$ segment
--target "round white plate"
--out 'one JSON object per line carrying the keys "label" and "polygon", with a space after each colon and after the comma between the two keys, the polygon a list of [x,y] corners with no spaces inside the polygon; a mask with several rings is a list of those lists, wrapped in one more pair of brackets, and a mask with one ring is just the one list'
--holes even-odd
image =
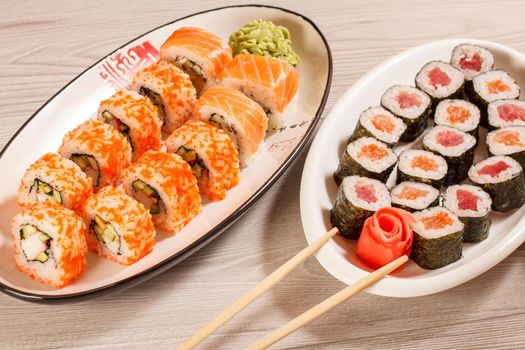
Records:
{"label": "round white plate", "polygon": [[[390,59],[365,75],[344,94],[331,111],[321,127],[312,144],[303,170],[301,186],[301,216],[306,238],[309,245],[331,228],[329,214],[336,196],[337,186],[331,177],[337,167],[347,139],[352,134],[361,111],[370,106],[378,105],[381,96],[388,87],[397,84],[414,84],[415,75],[424,64],[432,60],[449,61],[452,48],[461,43],[472,43],[487,47],[495,56],[495,67],[505,69],[517,80],[521,87],[525,90],[525,55],[510,48],[493,42],[469,39],[454,39],[430,43],[406,51]],[[424,270],[411,261],[399,271],[387,277],[367,290],[374,294],[395,297],[412,297],[426,295],[442,291],[463,283],[485,272],[509,255],[525,241],[525,207],[505,214],[492,213],[491,217],[493,222],[488,239],[478,244],[465,244],[462,258],[453,264],[434,270]],[[321,265],[331,274],[344,283],[350,284],[369,273],[370,269],[363,264],[355,254],[355,241],[347,240],[341,237],[337,237],[323,246],[316,256]],[[484,142],[480,140],[476,156],[478,160],[483,156]],[[396,154],[404,149],[419,144],[417,139],[413,144],[396,147]],[[484,140],[484,132],[479,136]]]}

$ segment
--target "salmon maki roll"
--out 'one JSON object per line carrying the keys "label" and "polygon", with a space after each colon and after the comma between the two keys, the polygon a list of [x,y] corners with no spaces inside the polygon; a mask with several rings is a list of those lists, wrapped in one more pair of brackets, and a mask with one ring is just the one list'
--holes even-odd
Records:
{"label": "salmon maki roll", "polygon": [[161,46],[161,58],[174,64],[183,71],[188,74],[197,92],[202,91],[208,82],[212,80],[223,68],[228,63],[232,60],[232,50],[220,37],[204,29],[196,27],[184,27],[175,31]]}
{"label": "salmon maki roll", "polygon": [[122,173],[122,180],[124,189],[128,195],[138,200],[150,211],[154,225],[170,234],[174,234],[179,231],[194,217],[201,211],[201,203],[198,186],[189,164],[178,155],[156,151],[148,151],[131,166]]}
{"label": "salmon maki roll", "polygon": [[246,166],[258,151],[260,146],[264,140],[268,126],[268,119],[264,111],[261,106],[237,90],[226,87],[212,87],[205,92],[198,100],[194,108],[194,118],[206,121],[226,132],[236,144],[238,151],[241,165]]}
{"label": "salmon maki roll", "polygon": [[226,132],[202,121],[188,121],[181,127],[173,132],[166,141],[166,147],[169,152],[179,154],[191,167],[194,175],[197,180],[199,187],[201,193],[210,199],[215,200],[220,200],[225,197],[226,191],[238,184],[239,180],[239,161],[237,151],[235,144]]}
{"label": "salmon maki roll", "polygon": [[268,116],[270,129],[279,129],[282,125],[282,112],[292,99],[296,93],[298,86],[298,72],[293,66],[281,60],[268,56],[264,56],[245,54],[241,54],[234,57],[232,61],[219,73],[217,79],[220,85],[238,89],[252,99],[261,105]]}
{"label": "salmon maki roll", "polygon": [[89,249],[100,256],[124,265],[129,265],[139,260],[152,251],[155,244],[155,230],[149,210],[140,203],[114,187],[109,186],[102,189],[85,202],[82,216],[88,228],[87,243]]}
{"label": "salmon maki roll", "polygon": [[133,159],[135,160],[146,151],[151,150],[159,150],[161,146],[161,128],[162,124],[159,117],[158,110],[148,98],[139,94],[135,91],[119,90],[108,99],[101,102],[97,114],[97,119],[112,126],[127,138],[131,146],[133,153]]}
{"label": "salmon maki roll", "polygon": [[194,104],[196,100],[196,92],[188,75],[175,66],[165,61],[160,61],[150,66],[142,69],[137,72],[132,82],[132,89],[149,98],[158,109],[159,116],[165,131],[169,133],[173,131],[191,117]]}
{"label": "salmon maki roll", "polygon": [[87,249],[85,235],[87,230],[82,219],[72,211],[68,209],[50,202],[33,203],[23,208],[21,213],[13,218],[11,237],[15,250],[15,263],[18,269],[32,278],[38,281],[56,288],[61,288],[69,284],[80,276],[86,267],[86,257]]}
{"label": "salmon maki roll", "polygon": [[89,120],[70,132],[64,137],[62,145],[58,152],[64,157],[71,160],[79,166],[82,171],[92,180],[93,187],[95,191],[105,186],[117,184],[119,173],[125,168],[131,164],[132,154],[131,147],[126,137],[109,125],[96,120]]}

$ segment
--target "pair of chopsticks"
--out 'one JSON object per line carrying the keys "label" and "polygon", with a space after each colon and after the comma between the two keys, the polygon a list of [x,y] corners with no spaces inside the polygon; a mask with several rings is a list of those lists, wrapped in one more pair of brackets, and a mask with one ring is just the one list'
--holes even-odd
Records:
{"label": "pair of chopsticks", "polygon": [[[177,348],[180,350],[189,350],[194,348],[207,338],[211,334],[221,326],[250,304],[266,291],[276,284],[286,276],[294,269],[315,253],[329,240],[338,233],[337,228],[333,228],[311,245],[301,251],[273,272],[262,281],[220,314],[185,341],[182,345]],[[353,284],[348,286],[305,312],[247,348],[252,350],[259,349],[265,349],[338,305],[348,299],[374,284],[406,262],[409,258],[405,255],[388,264],[364,277]]]}

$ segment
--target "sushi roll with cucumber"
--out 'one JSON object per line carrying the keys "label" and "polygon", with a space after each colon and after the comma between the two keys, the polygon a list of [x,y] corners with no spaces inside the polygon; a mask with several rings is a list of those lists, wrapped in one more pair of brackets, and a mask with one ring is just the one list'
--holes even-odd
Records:
{"label": "sushi roll with cucumber", "polygon": [[513,127],[508,127],[499,129],[492,131],[487,134],[486,142],[488,147],[489,155],[500,155],[509,156],[515,159],[525,170],[525,126],[515,126]]}
{"label": "sushi roll with cucumber", "polygon": [[354,239],[358,239],[365,221],[368,217],[372,216],[374,212],[381,208],[391,206],[391,200],[389,192],[385,184],[377,180],[358,176],[350,176],[344,178],[339,188],[335,202],[330,214],[330,219],[333,226],[338,228],[340,234],[347,238]]}
{"label": "sushi roll with cucumber", "polygon": [[224,199],[226,195],[226,191],[237,185],[239,181],[239,162],[237,150],[235,144],[226,132],[202,121],[190,120],[171,134],[166,141],[167,151],[181,156],[190,166],[197,181],[201,194],[205,195],[212,200],[219,200]]}
{"label": "sushi roll with cucumber", "polygon": [[447,99],[440,102],[435,109],[434,118],[435,125],[441,125],[455,128],[472,135],[477,139],[478,137],[478,131],[480,120],[480,110],[473,104],[464,100],[454,99]]}
{"label": "sushi roll with cucumber", "polygon": [[391,191],[392,205],[410,212],[419,211],[434,206],[439,205],[439,190],[427,184],[411,181],[404,181],[394,187]]}
{"label": "sushi roll with cucumber", "polygon": [[443,205],[455,214],[464,224],[464,230],[463,241],[467,243],[477,243],[483,241],[488,237],[491,224],[489,214],[491,210],[492,202],[489,194],[482,190],[480,187],[466,184],[456,185],[448,187],[445,192]]}
{"label": "sushi roll with cucumber", "polygon": [[150,212],[140,203],[116,188],[109,186],[103,188],[85,202],[82,216],[88,228],[88,233],[86,237],[89,250],[105,258],[125,265],[129,265],[139,260],[152,251],[155,244],[155,231]]}
{"label": "sushi roll with cucumber", "polygon": [[75,211],[79,210],[84,202],[92,193],[92,180],[72,161],[54,153],[47,153],[30,166],[26,171],[22,179],[18,192],[18,205],[22,207],[38,202],[52,202],[58,204]]}
{"label": "sushi roll with cucumber", "polygon": [[423,150],[404,150],[399,157],[399,162],[397,170],[397,178],[396,182],[399,184],[405,181],[414,181],[430,185],[437,189],[440,189],[444,182],[448,169],[447,162],[442,156]]}
{"label": "sushi roll with cucumber", "polygon": [[161,46],[161,58],[173,64],[186,73],[190,78],[197,92],[200,93],[215,77],[232,58],[232,49],[220,37],[204,29],[196,27],[182,27],[173,32]]}
{"label": "sushi roll with cucumber", "polygon": [[97,119],[112,126],[127,138],[131,146],[133,153],[133,160],[135,160],[141,155],[149,150],[159,150],[161,146],[161,128],[162,124],[160,120],[157,107],[146,97],[141,95],[134,91],[123,90],[119,90],[108,99],[101,102],[97,113]]}
{"label": "sushi roll with cucumber", "polygon": [[406,130],[406,126],[402,120],[396,117],[390,112],[384,108],[379,106],[374,106],[367,109],[360,114],[357,126],[349,140],[349,142],[353,141],[362,137],[372,137],[390,146],[395,146],[405,131]]}
{"label": "sushi roll with cucumber", "polygon": [[465,82],[465,78],[462,72],[450,64],[442,61],[431,61],[423,66],[416,76],[415,82],[417,87],[426,93],[431,97],[434,106],[436,106],[441,100],[446,99],[461,98],[463,94],[463,90]]}
{"label": "sushi roll with cucumber", "polygon": [[194,115],[195,119],[205,121],[225,131],[236,144],[238,150],[240,162],[242,166],[248,165],[259,150],[264,140],[268,126],[268,119],[264,111],[261,106],[236,89],[218,86],[207,89],[197,101],[194,108]]}
{"label": "sushi roll with cucumber", "polygon": [[472,166],[469,171],[469,179],[475,184],[483,188],[490,196],[492,200],[492,208],[494,211],[505,212],[522,206],[525,202],[525,180],[523,170],[519,163],[512,158],[505,156],[493,156],[482,161]]}
{"label": "sushi roll with cucumber", "polygon": [[432,270],[446,266],[459,260],[462,257],[464,225],[454,213],[443,207],[436,206],[413,214],[417,221],[411,225],[414,233],[414,237],[412,246],[411,259],[422,268]]}
{"label": "sushi roll with cucumber", "polygon": [[397,162],[397,155],[385,144],[371,137],[363,137],[348,144],[341,159],[338,167],[334,174],[334,179],[339,185],[344,177],[354,175],[364,176],[380,180],[386,182]]}
{"label": "sushi roll with cucumber", "polygon": [[525,126],[525,101],[521,100],[505,99],[497,100],[489,103],[488,108],[488,129],[494,129],[515,126]]}
{"label": "sushi roll with cucumber", "polygon": [[178,155],[174,154],[156,151],[148,151],[131,166],[124,170],[121,179],[126,193],[140,202],[150,211],[154,225],[170,234],[174,234],[179,231],[201,211],[201,201],[198,186],[190,165]]}
{"label": "sushi roll with cucumber", "polygon": [[494,63],[494,56],[488,49],[474,44],[465,43],[456,46],[453,50],[451,56],[450,63],[464,74],[467,84],[473,80],[476,75],[492,70]]}
{"label": "sushi roll with cucumber", "polygon": [[66,134],[59,152],[63,157],[71,160],[78,165],[83,172],[92,180],[93,187],[95,191],[105,186],[117,184],[120,172],[131,164],[132,156],[131,146],[125,136],[124,136],[113,127],[97,120],[89,120],[75,129]]}
{"label": "sushi roll with cucumber", "polygon": [[446,126],[436,126],[427,133],[423,139],[423,148],[440,155],[446,159],[448,167],[447,174],[444,183],[446,185],[456,184],[462,181],[467,177],[469,169],[473,162],[476,143],[476,138],[473,136],[460,130]]}
{"label": "sushi roll with cucumber", "polygon": [[169,133],[191,118],[197,95],[189,76],[174,65],[161,60],[154,64],[138,71],[133,79],[131,84],[132,88],[140,94],[149,98],[153,104],[157,107],[160,119],[163,126],[163,130]]}
{"label": "sushi roll with cucumber", "polygon": [[381,105],[405,123],[406,129],[400,138],[400,142],[412,142],[424,131],[427,126],[429,116],[431,112],[431,99],[426,93],[412,86],[406,85],[395,85],[386,90],[381,99]]}
{"label": "sushi roll with cucumber", "polygon": [[42,202],[23,207],[21,213],[13,217],[11,236],[15,251],[15,262],[18,269],[32,278],[38,281],[56,288],[63,288],[79,277],[86,268],[86,255],[87,251],[86,238],[87,230],[81,218],[72,211],[68,209],[50,202]]}

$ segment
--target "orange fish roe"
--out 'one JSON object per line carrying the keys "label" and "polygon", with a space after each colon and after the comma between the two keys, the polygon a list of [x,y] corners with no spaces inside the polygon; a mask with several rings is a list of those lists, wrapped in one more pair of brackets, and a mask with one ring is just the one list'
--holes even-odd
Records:
{"label": "orange fish roe", "polygon": [[439,170],[439,165],[434,159],[421,155],[413,158],[410,164],[411,168],[418,168],[428,172],[429,171],[435,171]]}
{"label": "orange fish roe", "polygon": [[51,153],[47,153],[30,166],[26,171],[20,185],[18,192],[18,206],[26,206],[41,200],[50,201],[49,197],[43,195],[38,197],[35,193],[36,189],[35,179],[42,181],[51,186],[60,193],[61,203],[64,206],[75,211],[79,210],[84,202],[92,193],[92,181],[78,166],[71,161],[57,154]]}
{"label": "orange fish roe", "polygon": [[499,79],[495,79],[497,80],[493,80],[486,82],[487,89],[490,94],[493,94],[510,91],[510,86],[503,81]]}
{"label": "orange fish roe", "polygon": [[416,200],[422,197],[425,197],[428,193],[428,191],[427,191],[413,187],[408,186],[404,186],[398,196],[400,198],[406,199],[409,200]]}
{"label": "orange fish roe", "polygon": [[448,106],[447,109],[448,120],[453,124],[461,124],[466,122],[470,117],[470,112],[468,109],[461,106]]}
{"label": "orange fish roe", "polygon": [[[40,282],[56,288],[62,288],[77,279],[86,268],[86,255],[87,249],[85,237],[87,231],[82,219],[71,210],[50,202],[40,202],[23,207],[22,212],[13,218],[11,236],[15,251],[15,262],[18,269],[32,278]],[[50,244],[52,254],[47,262],[43,263],[36,261],[27,261],[21,246],[21,226],[27,224],[32,225],[51,237]]]}
{"label": "orange fish roe", "polygon": [[166,141],[166,145],[169,152],[176,153],[183,145],[186,149],[195,150],[202,161],[208,172],[201,177],[197,179],[201,193],[210,199],[215,200],[220,200],[224,198],[227,190],[237,185],[239,181],[239,161],[237,151],[235,144],[228,135],[224,131],[204,122],[191,120],[187,122],[182,126],[173,132]]}
{"label": "orange fish roe", "polygon": [[521,147],[525,146],[521,141],[519,132],[511,130],[501,130],[503,131],[498,131],[494,136],[493,141],[494,139],[494,142],[502,144],[506,146],[517,146]]}
{"label": "orange fish roe", "polygon": [[375,144],[367,144],[363,146],[362,146],[357,155],[358,158],[367,158],[371,160],[376,160],[374,161],[380,160],[388,156],[388,154],[389,154],[387,150]]}
{"label": "orange fish roe", "polygon": [[423,224],[425,229],[428,230],[434,229],[435,230],[441,229],[445,227],[449,226],[453,224],[453,220],[452,219],[447,212],[441,211],[436,214],[432,216],[424,217],[420,218],[420,220]]}
{"label": "orange fish roe", "polygon": [[375,128],[380,131],[390,134],[394,131],[396,126],[394,122],[387,116],[382,114],[378,114],[373,116],[371,121]]}

